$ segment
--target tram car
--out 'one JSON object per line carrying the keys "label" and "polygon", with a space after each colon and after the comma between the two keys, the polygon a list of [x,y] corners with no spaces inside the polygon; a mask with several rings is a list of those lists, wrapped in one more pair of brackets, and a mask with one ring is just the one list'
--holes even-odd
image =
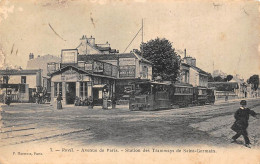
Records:
{"label": "tram car", "polygon": [[197,105],[205,105],[207,101],[207,88],[205,87],[194,87],[194,95],[193,93],[194,97],[194,101],[193,103]]}
{"label": "tram car", "polygon": [[194,103],[194,89],[192,85],[188,84],[180,83],[178,83],[173,85],[174,93],[173,97],[171,97],[171,99],[172,105],[176,106],[176,105],[180,107],[185,107],[190,105]]}
{"label": "tram car", "polygon": [[189,84],[179,83],[173,84],[169,82],[162,82],[144,81],[132,82],[133,89],[129,101],[129,110],[153,110],[168,109],[173,108],[177,106],[179,107],[183,107],[197,105],[204,105],[207,103],[211,104],[215,102],[214,90],[203,87],[194,87]]}
{"label": "tram car", "polygon": [[215,99],[214,90],[213,88],[208,88],[207,91],[207,99],[206,104],[214,104],[215,103]]}
{"label": "tram car", "polygon": [[129,109],[132,110],[151,110],[166,109],[171,107],[171,103],[170,99],[173,95],[173,91],[174,91],[171,84],[170,83],[166,83],[146,81],[142,81],[140,82],[136,82],[132,83],[133,87],[133,91],[130,96],[129,103]]}

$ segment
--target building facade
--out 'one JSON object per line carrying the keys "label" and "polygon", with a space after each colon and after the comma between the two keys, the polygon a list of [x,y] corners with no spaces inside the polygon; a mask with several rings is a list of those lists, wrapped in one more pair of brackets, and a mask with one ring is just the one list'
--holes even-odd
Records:
{"label": "building facade", "polygon": [[0,79],[1,99],[7,94],[11,95],[12,99],[12,101],[17,102],[32,102],[34,94],[41,85],[42,87],[42,81],[41,70],[37,69],[38,70],[21,70],[23,69],[17,70],[9,70],[5,69],[7,70],[0,70]]}
{"label": "building facade", "polygon": [[46,89],[49,94],[51,92],[50,87],[50,77],[48,75],[48,63],[59,63],[61,62],[61,58],[56,56],[50,55],[49,54],[41,56],[34,57],[34,55],[35,54],[31,53],[29,55],[29,60],[28,60],[26,69],[41,69],[42,71],[41,76],[42,74],[42,87]]}
{"label": "building facade", "polygon": [[196,66],[196,59],[191,57],[184,57],[184,59],[182,61],[180,69],[181,69],[180,82],[185,83],[191,84],[194,87],[202,87],[207,88],[208,86],[208,78],[209,74]]}

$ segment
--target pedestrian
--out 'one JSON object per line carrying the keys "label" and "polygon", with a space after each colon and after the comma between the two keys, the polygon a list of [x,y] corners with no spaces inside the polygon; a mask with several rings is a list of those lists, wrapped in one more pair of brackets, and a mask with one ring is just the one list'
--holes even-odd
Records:
{"label": "pedestrian", "polygon": [[57,98],[57,109],[62,109],[62,104],[61,100],[63,100],[62,95],[60,92]]}
{"label": "pedestrian", "polygon": [[116,108],[116,104],[117,100],[115,95],[113,95],[112,100],[112,109],[115,109]]}
{"label": "pedestrian", "polygon": [[91,95],[88,99],[89,103],[89,109],[93,109],[94,104],[92,96]]}
{"label": "pedestrian", "polygon": [[237,143],[236,139],[240,137],[242,135],[244,138],[245,142],[245,146],[250,148],[250,145],[248,144],[251,144],[249,139],[248,136],[247,130],[248,124],[249,115],[254,116],[252,117],[258,118],[256,113],[252,110],[246,107],[247,104],[246,100],[242,100],[240,103],[241,107],[236,111],[234,115],[235,119],[235,121],[231,128],[231,129],[235,131],[236,133],[232,138],[232,143]]}

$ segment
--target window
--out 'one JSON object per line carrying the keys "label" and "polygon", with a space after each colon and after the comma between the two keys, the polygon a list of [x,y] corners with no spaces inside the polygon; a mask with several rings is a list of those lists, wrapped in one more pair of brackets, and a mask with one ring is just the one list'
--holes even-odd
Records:
{"label": "window", "polygon": [[85,95],[87,98],[88,92],[88,87],[87,82],[84,82],[85,88]]}
{"label": "window", "polygon": [[20,86],[20,93],[25,93],[25,86],[26,85],[22,84]]}
{"label": "window", "polygon": [[80,97],[83,97],[84,89],[84,83],[82,82],[80,82]]}
{"label": "window", "polygon": [[8,83],[9,77],[7,76],[3,76],[3,83],[6,84]]}
{"label": "window", "polygon": [[56,81],[54,84],[54,96],[57,96],[58,92],[58,83]]}
{"label": "window", "polygon": [[103,90],[99,90],[99,99],[102,99],[103,98],[102,91]]}
{"label": "window", "polygon": [[26,83],[26,76],[21,76],[21,83],[24,84]]}
{"label": "window", "polygon": [[62,94],[62,82],[59,82],[59,94],[63,95]]}

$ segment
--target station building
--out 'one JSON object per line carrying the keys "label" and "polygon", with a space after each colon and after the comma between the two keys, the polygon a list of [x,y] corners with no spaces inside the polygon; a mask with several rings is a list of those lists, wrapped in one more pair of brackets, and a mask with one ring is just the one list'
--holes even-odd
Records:
{"label": "station building", "polygon": [[61,63],[48,63],[47,68],[51,81],[51,97],[53,102],[55,100],[60,92],[67,105],[68,104],[73,104],[76,98],[86,99],[87,98],[92,97],[95,105],[100,105],[104,96],[104,90],[106,91],[106,95],[110,100],[114,95],[118,100],[120,99],[129,98],[129,93],[131,92],[132,88],[131,82],[135,80],[145,79],[152,80],[152,63],[133,52],[127,53],[120,53],[114,49],[112,49],[108,43],[104,44],[96,44],[93,37],[88,38],[84,35],[80,40],[80,45],[74,49],[65,49],[61,50]]}

